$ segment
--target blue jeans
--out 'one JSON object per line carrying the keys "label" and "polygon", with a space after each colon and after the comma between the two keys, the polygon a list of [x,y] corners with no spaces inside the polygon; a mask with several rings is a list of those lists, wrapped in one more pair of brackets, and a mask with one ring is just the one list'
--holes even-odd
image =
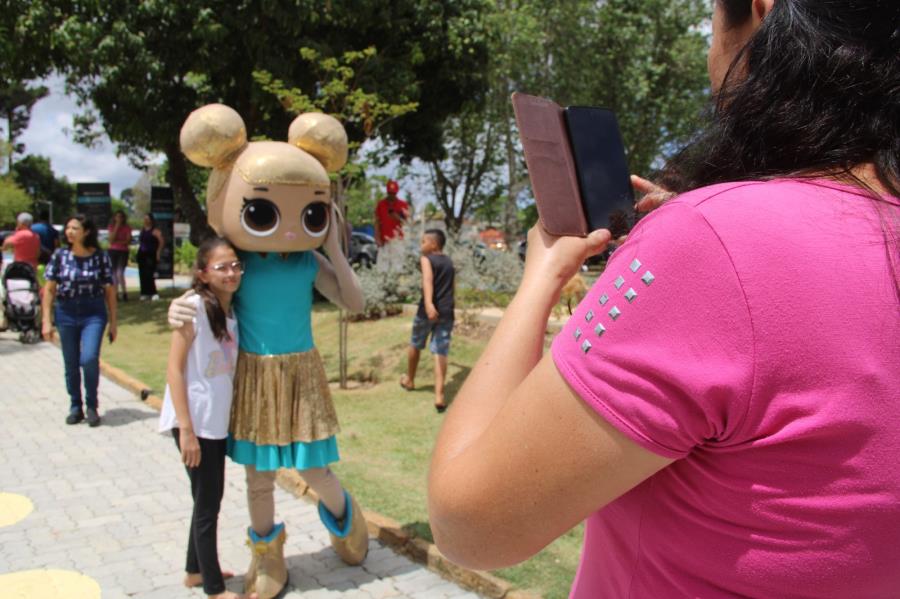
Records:
{"label": "blue jeans", "polygon": [[430,350],[432,354],[444,356],[448,356],[454,321],[453,319],[440,319],[436,321],[431,321],[418,315],[414,318],[410,344],[417,349],[421,351],[425,348],[427,337],[431,336]]}
{"label": "blue jeans", "polygon": [[81,372],[84,371],[85,403],[89,409],[98,409],[99,356],[102,337],[108,320],[105,302],[103,297],[97,298],[78,298],[57,300],[55,308],[56,327],[59,333],[64,359],[66,384],[71,403],[71,411],[82,411]]}

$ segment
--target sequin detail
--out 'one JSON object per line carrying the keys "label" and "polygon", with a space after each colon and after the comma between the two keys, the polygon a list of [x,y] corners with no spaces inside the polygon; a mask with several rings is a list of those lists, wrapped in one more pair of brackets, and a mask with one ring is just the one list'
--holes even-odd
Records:
{"label": "sequin detail", "polygon": [[614,285],[617,289],[619,289],[624,285],[625,281],[623,277],[621,276],[620,276],[615,280]]}
{"label": "sequin detail", "polygon": [[642,265],[640,261],[638,259],[634,259],[631,264],[629,268],[630,268],[631,272],[636,273],[641,266]]}
{"label": "sequin detail", "polygon": [[609,296],[606,294],[604,294],[600,296],[599,301],[600,305],[605,305],[609,300]]}
{"label": "sequin detail", "polygon": [[606,328],[601,324],[599,324],[595,327],[594,332],[598,335],[596,336],[600,337],[606,332]]}
{"label": "sequin detail", "polygon": [[591,310],[590,310],[585,314],[585,318],[586,322],[589,322],[593,320],[594,316],[595,316],[593,311]]}
{"label": "sequin detail", "polygon": [[627,299],[629,303],[633,302],[633,301],[637,295],[637,294],[633,288],[628,288],[630,289],[626,292],[624,297]]}
{"label": "sequin detail", "polygon": [[582,351],[586,354],[592,347],[592,345],[589,340],[585,340],[582,344],[581,347]]}
{"label": "sequin detail", "polygon": [[613,306],[613,307],[608,313],[611,319],[614,321],[621,315],[621,311],[615,306]]}
{"label": "sequin detail", "polygon": [[582,336],[582,332],[580,328],[576,328],[574,332],[574,337],[576,341]]}
{"label": "sequin detail", "polygon": [[648,286],[653,282],[655,278],[653,274],[648,270],[644,274],[641,279],[644,283]]}

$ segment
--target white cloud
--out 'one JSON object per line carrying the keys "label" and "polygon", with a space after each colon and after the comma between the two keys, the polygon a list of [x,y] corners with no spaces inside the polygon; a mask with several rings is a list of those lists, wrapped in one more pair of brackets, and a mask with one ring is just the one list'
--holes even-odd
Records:
{"label": "white cloud", "polygon": [[72,118],[79,110],[74,99],[66,95],[62,80],[55,77],[42,82],[50,89],[50,95],[34,104],[28,129],[21,135],[18,141],[25,144],[25,153],[49,157],[54,173],[58,176],[66,176],[70,182],[110,182],[112,195],[118,197],[123,189],[133,186],[142,173],[130,165],[125,157],[116,157],[115,146],[105,135],[96,148],[87,148],[74,142],[66,130],[72,129]]}

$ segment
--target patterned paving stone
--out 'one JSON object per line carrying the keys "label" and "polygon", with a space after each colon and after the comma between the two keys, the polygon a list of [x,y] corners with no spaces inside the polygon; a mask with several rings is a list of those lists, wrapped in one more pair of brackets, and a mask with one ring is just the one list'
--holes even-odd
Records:
{"label": "patterned paving stone", "polygon": [[[28,347],[19,343],[15,335],[0,332],[0,454],[4,466],[0,470],[0,492],[27,496],[34,509],[20,520],[0,528],[0,574],[45,568],[78,572],[99,583],[103,599],[130,597],[180,599],[205,597],[201,590],[187,590],[180,584],[191,504],[188,483],[171,439],[156,433],[157,413],[105,378],[101,379],[100,398],[103,425],[93,430],[85,425],[67,426],[64,422],[68,403],[65,390],[61,352],[57,347],[44,343]],[[372,540],[369,560],[360,567],[347,567],[335,555],[313,505],[276,489],[276,506],[289,531],[286,552],[291,585],[286,598],[330,598],[477,597]],[[227,486],[219,526],[220,559],[223,567],[240,573],[250,559],[244,544],[247,523],[244,476],[241,467],[228,463],[226,475]],[[229,588],[239,592],[243,582],[240,574],[227,583]]]}

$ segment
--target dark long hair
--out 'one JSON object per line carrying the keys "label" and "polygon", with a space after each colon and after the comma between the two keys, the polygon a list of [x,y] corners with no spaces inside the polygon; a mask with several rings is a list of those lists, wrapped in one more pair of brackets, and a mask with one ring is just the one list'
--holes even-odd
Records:
{"label": "dark long hair", "polygon": [[[807,177],[829,175],[866,190],[876,205],[882,223],[889,263],[897,274],[898,211],[850,171],[859,164],[872,163],[878,180],[891,196],[900,196],[900,0],[778,0],[757,30],[733,62],[715,99],[708,126],[695,140],[668,162],[660,178],[661,185],[678,192],[727,181],[764,180],[782,176]],[[716,0],[724,11],[728,28],[738,26],[751,17],[752,0]],[[900,286],[895,275],[895,288],[900,301]]]}
{"label": "dark long hair", "polygon": [[[84,214],[77,213],[70,216],[64,221],[64,227],[72,220],[77,220],[81,225],[85,231],[85,235],[82,243],[85,248],[98,248],[98,231],[94,222]],[[68,240],[63,234],[63,237],[68,245]]]}
{"label": "dark long hair", "polygon": [[201,243],[197,251],[192,287],[197,294],[202,298],[213,335],[218,341],[226,341],[232,338],[227,330],[227,321],[225,312],[214,293],[207,284],[200,279],[199,273],[207,268],[209,256],[217,247],[226,247],[237,253],[235,247],[226,239],[219,237],[210,237]]}

